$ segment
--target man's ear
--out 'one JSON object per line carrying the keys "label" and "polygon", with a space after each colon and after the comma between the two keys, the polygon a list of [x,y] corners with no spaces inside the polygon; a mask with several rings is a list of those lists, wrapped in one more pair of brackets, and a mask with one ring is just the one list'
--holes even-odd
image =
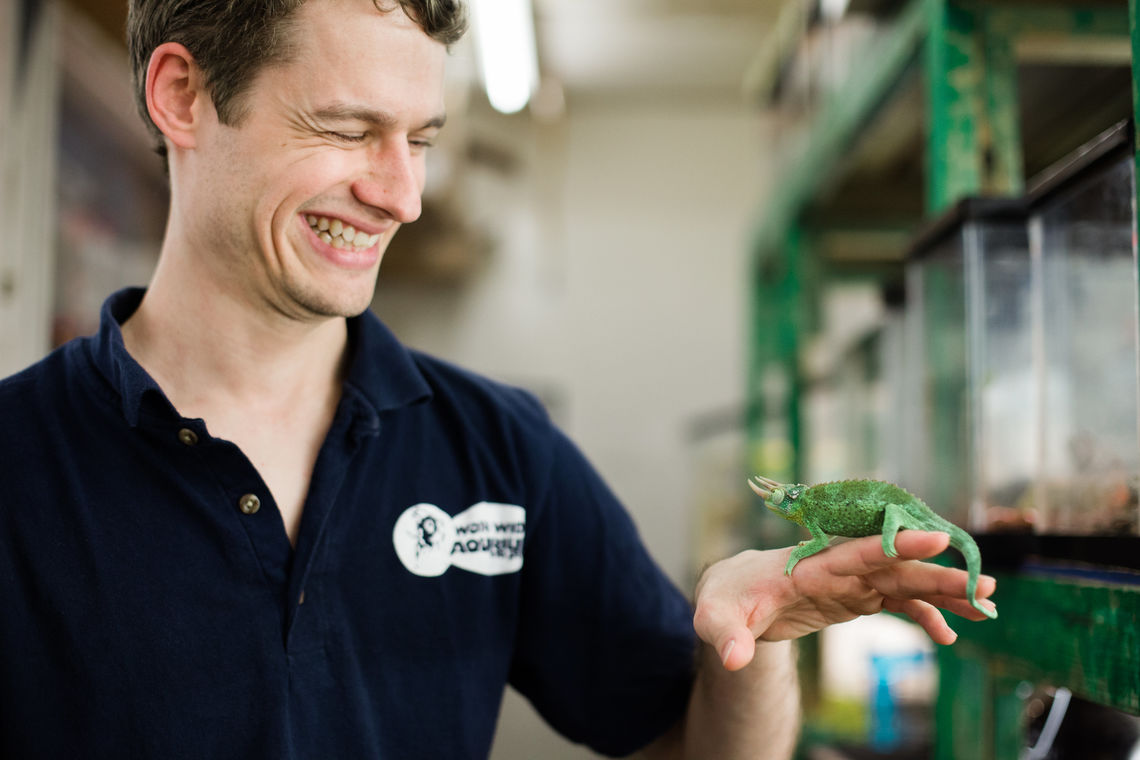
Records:
{"label": "man's ear", "polygon": [[149,62],[146,81],[146,100],[149,114],[154,123],[173,145],[183,148],[194,148],[197,143],[197,133],[207,109],[212,108],[212,103],[205,89],[203,76],[193,57],[182,44],[167,41],[154,49]]}

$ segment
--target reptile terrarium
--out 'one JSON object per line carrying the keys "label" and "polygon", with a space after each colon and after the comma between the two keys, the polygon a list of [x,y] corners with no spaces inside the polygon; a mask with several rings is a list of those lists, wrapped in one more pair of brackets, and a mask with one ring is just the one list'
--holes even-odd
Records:
{"label": "reptile terrarium", "polygon": [[974,198],[963,200],[923,231],[910,249],[907,266],[908,378],[919,397],[908,438],[912,442],[909,480],[912,489],[943,515],[970,529],[989,527],[997,520],[1019,525],[1025,521],[1018,507],[1032,482],[1035,415],[1029,256],[1024,205],[1021,201]]}
{"label": "reptile terrarium", "polygon": [[1134,239],[1134,158],[1130,125],[1121,124],[1087,145],[1047,173],[1031,192],[1030,242],[1040,285],[1036,339],[1038,349],[1040,424],[1038,472],[1033,493],[1042,532],[1076,535],[1137,533],[1137,477],[1140,472],[1140,442],[1138,438],[1138,375],[1137,269]]}

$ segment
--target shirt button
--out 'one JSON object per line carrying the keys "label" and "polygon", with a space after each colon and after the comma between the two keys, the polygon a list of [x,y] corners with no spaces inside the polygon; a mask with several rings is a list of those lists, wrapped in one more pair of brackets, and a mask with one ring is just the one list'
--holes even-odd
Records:
{"label": "shirt button", "polygon": [[248,515],[252,515],[258,512],[260,508],[260,500],[255,494],[246,494],[239,499],[239,507],[244,514]]}
{"label": "shirt button", "polygon": [[181,442],[187,446],[193,446],[197,444],[199,440],[198,435],[192,430],[188,428],[181,428],[178,433],[178,437]]}

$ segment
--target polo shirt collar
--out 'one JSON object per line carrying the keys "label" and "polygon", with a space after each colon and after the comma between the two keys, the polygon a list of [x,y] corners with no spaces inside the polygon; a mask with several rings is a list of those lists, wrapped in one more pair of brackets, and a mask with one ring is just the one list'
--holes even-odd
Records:
{"label": "polo shirt collar", "polygon": [[429,400],[432,396],[431,389],[412,354],[370,309],[360,315],[347,319],[350,358],[345,387],[355,389],[373,408],[376,413],[397,409]]}
{"label": "polo shirt collar", "polygon": [[131,428],[139,424],[140,409],[144,398],[153,398],[155,403],[162,404],[173,413],[173,408],[155,381],[130,355],[125,348],[120,325],[137,309],[145,292],[143,288],[126,288],[113,294],[104,302],[101,312],[99,331],[92,341],[92,360],[120,398],[123,414]]}
{"label": "polo shirt collar", "polygon": [[[378,414],[431,399],[431,391],[412,355],[370,310],[348,319],[349,367],[345,383],[346,395],[353,394],[363,402],[365,416],[371,417],[378,427]],[[102,306],[99,331],[92,341],[91,357],[96,366],[120,397],[124,417],[132,427],[138,426],[142,405],[156,403],[171,415],[177,413],[153,378],[127,352],[120,327],[137,309],[145,293],[145,288],[124,288],[108,297]]]}

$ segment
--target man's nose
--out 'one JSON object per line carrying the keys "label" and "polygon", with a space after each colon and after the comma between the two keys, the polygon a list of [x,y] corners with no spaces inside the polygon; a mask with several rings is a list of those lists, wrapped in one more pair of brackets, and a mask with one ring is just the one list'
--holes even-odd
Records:
{"label": "man's nose", "polygon": [[353,194],[363,203],[381,210],[395,221],[402,223],[414,222],[420,215],[423,184],[423,157],[412,154],[407,144],[378,146],[369,156],[369,172],[353,183]]}

